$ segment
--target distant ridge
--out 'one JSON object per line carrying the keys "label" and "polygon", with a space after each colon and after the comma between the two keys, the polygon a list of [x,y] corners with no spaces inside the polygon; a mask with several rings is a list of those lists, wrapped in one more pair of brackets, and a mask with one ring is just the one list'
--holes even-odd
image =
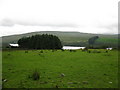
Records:
{"label": "distant ridge", "polygon": [[114,35],[109,34],[111,35],[107,34],[97,34],[89,33],[75,32],[69,31],[71,32],[64,31],[66,32],[62,31],[41,31],[39,32],[31,32],[22,34],[18,34],[6,36],[0,37],[2,38],[2,42],[1,41],[0,44],[1,42],[3,46],[4,47],[5,47],[10,43],[17,43],[17,42],[20,38],[34,35],[39,34],[52,34],[58,36],[62,42],[63,45],[68,45],[83,46],[87,46],[88,44],[88,42],[87,42],[89,38],[95,36],[99,36],[101,38],[105,38],[114,40],[112,39],[118,39],[118,34],[112,34]]}
{"label": "distant ridge", "polygon": [[120,35],[120,34],[101,34],[89,33],[82,32],[74,31],[38,31],[34,32],[31,32],[19,34],[8,35],[2,36],[1,37],[11,36],[18,35],[23,35],[26,34],[24,35],[29,34],[41,33],[39,32],[44,33],[52,33],[50,32],[55,33],[55,32],[59,33],[57,32],[62,33],[77,33],[86,34],[99,35]]}

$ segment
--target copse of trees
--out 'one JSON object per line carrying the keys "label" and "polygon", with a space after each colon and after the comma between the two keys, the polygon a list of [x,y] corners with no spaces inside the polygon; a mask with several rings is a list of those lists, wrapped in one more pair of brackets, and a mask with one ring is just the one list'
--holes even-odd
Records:
{"label": "copse of trees", "polygon": [[92,45],[92,47],[95,42],[99,37],[97,36],[95,36],[90,38],[89,39],[88,41],[89,45]]}
{"label": "copse of trees", "polygon": [[29,37],[24,37],[18,40],[18,43],[20,48],[29,49],[61,49],[63,47],[60,40],[57,36],[45,34],[41,35],[36,35]]}

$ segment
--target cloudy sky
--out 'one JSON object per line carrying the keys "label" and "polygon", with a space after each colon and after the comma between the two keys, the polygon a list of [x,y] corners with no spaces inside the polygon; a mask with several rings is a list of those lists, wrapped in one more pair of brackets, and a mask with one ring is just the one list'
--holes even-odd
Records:
{"label": "cloudy sky", "polygon": [[118,1],[120,0],[0,0],[0,36],[10,35],[14,34],[18,34],[30,32],[39,31],[76,31],[90,33],[112,34],[117,34],[118,32]]}

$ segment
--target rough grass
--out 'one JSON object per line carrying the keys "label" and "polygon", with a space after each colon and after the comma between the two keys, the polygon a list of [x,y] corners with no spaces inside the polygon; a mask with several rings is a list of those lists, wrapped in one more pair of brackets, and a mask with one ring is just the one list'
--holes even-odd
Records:
{"label": "rough grass", "polygon": [[[6,88],[54,88],[117,88],[118,86],[118,52],[113,50],[114,51],[109,51],[108,53],[104,52],[107,50],[98,50],[102,52],[100,53],[89,53],[85,51],[77,50],[76,52],[64,51],[59,50],[52,52],[52,50],[44,50],[43,53],[39,53],[42,51],[38,50],[29,50],[26,54],[24,50],[18,50],[20,51],[15,50],[17,51],[3,51],[3,56],[2,54],[3,62],[2,60],[3,70],[3,79],[6,79],[7,81],[3,83],[3,87]],[[28,76],[32,74],[35,69],[40,73],[40,79],[38,80],[34,80],[28,77]],[[93,51],[92,49],[91,52]]]}

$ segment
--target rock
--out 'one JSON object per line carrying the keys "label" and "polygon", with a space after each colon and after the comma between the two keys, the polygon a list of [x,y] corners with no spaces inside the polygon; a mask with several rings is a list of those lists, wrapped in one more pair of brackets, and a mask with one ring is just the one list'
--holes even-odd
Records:
{"label": "rock", "polygon": [[2,79],[3,82],[7,82],[7,79]]}
{"label": "rock", "polygon": [[111,83],[113,82],[108,82]]}
{"label": "rock", "polygon": [[63,73],[61,73],[61,76],[64,77],[66,75]]}

